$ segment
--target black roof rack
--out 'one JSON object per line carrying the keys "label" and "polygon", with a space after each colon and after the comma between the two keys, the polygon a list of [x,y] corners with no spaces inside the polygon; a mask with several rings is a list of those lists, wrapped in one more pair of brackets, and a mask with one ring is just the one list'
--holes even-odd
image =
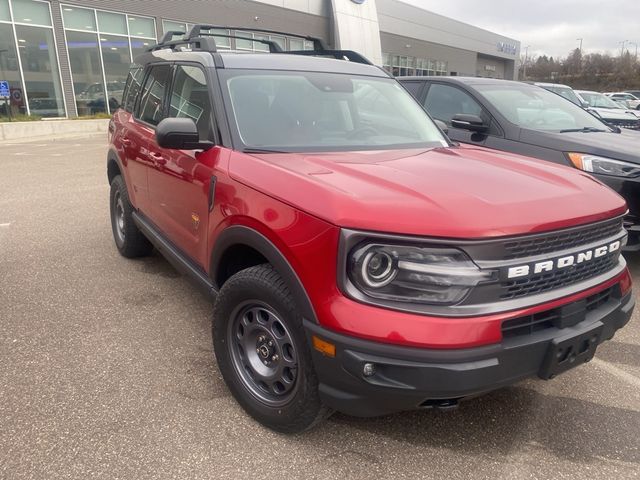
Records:
{"label": "black roof rack", "polygon": [[[168,48],[174,49],[180,46],[190,46],[195,50],[217,52],[214,37],[240,39],[268,45],[270,53],[284,53],[307,56],[316,56],[327,57],[359,63],[373,65],[368,59],[356,52],[349,50],[333,50],[327,49],[323,41],[319,38],[311,36],[282,32],[274,30],[202,24],[197,24],[192,27],[188,33],[180,31],[170,31],[166,32],[159,43],[147,49],[148,52]],[[306,50],[284,51],[274,40],[259,39],[238,35],[219,33],[212,30],[228,30],[253,32],[282,35],[306,40],[313,43],[313,50]],[[175,36],[183,36],[179,40],[174,40]]]}

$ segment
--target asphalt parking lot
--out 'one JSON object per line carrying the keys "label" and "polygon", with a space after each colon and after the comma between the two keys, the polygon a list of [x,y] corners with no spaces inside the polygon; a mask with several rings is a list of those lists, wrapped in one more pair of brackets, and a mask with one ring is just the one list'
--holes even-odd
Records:
{"label": "asphalt parking lot", "polygon": [[[106,139],[102,136],[0,145],[0,478],[7,479],[287,478],[349,479],[486,478],[498,479],[563,478],[622,479],[640,477],[640,324],[637,311],[629,325],[610,342],[600,347],[595,360],[550,382],[531,381],[467,402],[454,412],[419,411],[372,419],[358,419],[336,414],[314,430],[298,436],[281,436],[258,425],[239,408],[229,394],[213,361],[210,327],[211,304],[158,255],[135,261],[120,258],[113,244],[108,215],[108,188],[105,169]],[[640,254],[627,258],[640,286]]]}

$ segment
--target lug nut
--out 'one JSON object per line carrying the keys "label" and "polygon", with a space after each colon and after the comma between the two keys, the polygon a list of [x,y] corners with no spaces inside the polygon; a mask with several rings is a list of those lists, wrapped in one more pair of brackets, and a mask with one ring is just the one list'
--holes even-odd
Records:
{"label": "lug nut", "polygon": [[273,341],[271,340],[269,340],[268,344],[270,347],[273,346]]}
{"label": "lug nut", "polygon": [[279,359],[279,358],[278,354],[274,354],[272,357],[272,361],[275,361]]}

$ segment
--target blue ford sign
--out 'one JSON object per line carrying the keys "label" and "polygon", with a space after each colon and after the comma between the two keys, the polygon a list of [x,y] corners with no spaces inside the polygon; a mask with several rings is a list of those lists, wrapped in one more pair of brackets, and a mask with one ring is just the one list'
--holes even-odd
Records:
{"label": "blue ford sign", "polygon": [[358,4],[362,4],[366,1],[364,0],[350,0],[354,3]]}

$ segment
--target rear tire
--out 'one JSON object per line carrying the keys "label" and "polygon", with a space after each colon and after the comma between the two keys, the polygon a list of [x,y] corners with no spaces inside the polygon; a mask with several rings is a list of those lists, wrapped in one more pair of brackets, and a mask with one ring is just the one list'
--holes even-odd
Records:
{"label": "rear tire", "polygon": [[126,185],[121,175],[116,175],[111,182],[110,201],[110,212],[112,229],[115,243],[121,255],[127,258],[133,258],[145,256],[151,253],[153,246],[149,241],[140,231],[133,220],[132,214],[134,209],[130,202]]}
{"label": "rear tire", "polygon": [[246,269],[232,276],[223,286],[217,298],[214,309],[213,332],[213,342],[218,365],[226,384],[237,401],[252,417],[265,426],[276,431],[286,433],[298,433],[309,429],[332,413],[322,404],[318,390],[318,380],[313,365],[302,324],[302,318],[291,294],[284,281],[271,265],[265,264]]}

